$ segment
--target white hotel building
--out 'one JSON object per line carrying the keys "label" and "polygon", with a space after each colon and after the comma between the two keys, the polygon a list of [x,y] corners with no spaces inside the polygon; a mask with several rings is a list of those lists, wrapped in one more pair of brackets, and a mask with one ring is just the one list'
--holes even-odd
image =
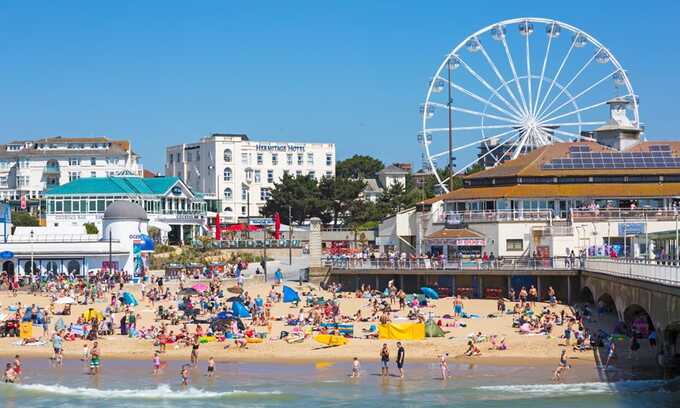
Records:
{"label": "white hotel building", "polygon": [[179,177],[194,191],[203,193],[212,217],[218,210],[223,223],[235,223],[249,216],[256,217],[260,215],[260,209],[265,203],[275,185],[286,173],[294,176],[311,175],[319,179],[325,176],[332,178],[335,174],[335,144],[327,143],[308,143],[251,141],[245,134],[212,134],[196,142],[172,146],[166,149],[165,175]]}
{"label": "white hotel building", "polygon": [[39,200],[48,189],[55,187],[80,178],[105,177],[123,173],[130,175],[141,176],[143,171],[138,155],[133,152],[129,141],[111,139],[104,137],[89,137],[77,138],[52,137],[36,140],[15,141],[5,144],[0,144],[0,199],[10,201],[15,207],[25,195],[29,206],[37,206]]}

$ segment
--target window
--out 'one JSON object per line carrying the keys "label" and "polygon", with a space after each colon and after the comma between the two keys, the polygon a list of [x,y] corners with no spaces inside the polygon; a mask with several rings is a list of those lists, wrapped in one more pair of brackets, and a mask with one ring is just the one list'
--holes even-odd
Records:
{"label": "window", "polygon": [[326,154],[326,166],[331,166],[333,161],[333,155],[331,154]]}
{"label": "window", "polygon": [[249,163],[249,154],[247,153],[242,153],[241,156],[241,163],[245,165],[248,165]]}
{"label": "window", "polygon": [[80,172],[69,172],[69,181],[71,182],[76,180],[80,178]]}
{"label": "window", "polygon": [[289,153],[288,155],[287,153],[287,165],[293,165],[293,154]]}
{"label": "window", "polygon": [[200,161],[200,151],[197,150],[195,153],[196,153],[196,161]]}
{"label": "window", "polygon": [[308,174],[310,177],[315,178],[316,176],[315,171],[310,171]]}
{"label": "window", "polygon": [[297,164],[299,165],[303,165],[303,156],[304,158],[303,154],[298,154],[297,157]]}
{"label": "window", "polygon": [[313,153],[307,153],[307,162],[309,165],[313,165],[314,163],[314,157]]}
{"label": "window", "polygon": [[248,200],[248,196],[249,192],[247,187],[246,186],[242,186],[241,191],[241,200],[244,201]]}
{"label": "window", "polygon": [[81,270],[80,264],[78,261],[72,260],[68,262],[67,266],[67,270],[69,274],[80,274],[80,268]]}
{"label": "window", "polygon": [[241,206],[241,213],[242,215],[246,215],[247,211],[246,206]]}
{"label": "window", "polygon": [[259,170],[255,170],[254,173],[254,180],[256,183],[260,183],[261,181],[261,171]]}
{"label": "window", "polygon": [[245,177],[248,182],[252,181],[253,177],[253,170],[249,168],[245,170]]}
{"label": "window", "polygon": [[257,163],[258,165],[262,165],[263,163],[263,154],[261,153],[257,153]]}
{"label": "window", "polygon": [[225,188],[223,192],[224,198],[227,199],[231,199],[232,197],[232,189],[230,188]]}
{"label": "window", "polygon": [[232,160],[232,151],[229,149],[225,149],[224,152],[224,160],[226,163],[230,163]]}
{"label": "window", "polygon": [[506,250],[509,251],[523,251],[523,240],[521,239],[507,239],[506,242]]}
{"label": "window", "polygon": [[192,152],[188,151],[186,157],[187,155],[187,161],[190,161],[188,162],[192,161]]}
{"label": "window", "polygon": [[263,201],[267,201],[270,197],[270,189],[268,188],[261,188],[260,191],[260,200]]}
{"label": "window", "polygon": [[173,164],[173,157],[174,157],[172,153],[170,154],[169,154],[168,158],[168,162],[169,164]]}
{"label": "window", "polygon": [[23,187],[27,187],[29,184],[29,180],[30,182],[29,176],[18,176],[16,177],[17,181],[17,187],[21,188]]}
{"label": "window", "polygon": [[232,172],[231,168],[227,167],[224,170],[223,175],[224,181],[229,182],[233,181],[232,180]]}
{"label": "window", "polygon": [[302,176],[302,172],[301,170],[297,170],[296,173],[296,177],[300,177]]}
{"label": "window", "polygon": [[7,176],[0,176],[0,185],[5,186],[7,185]]}
{"label": "window", "polygon": [[90,160],[90,164],[93,165],[93,166],[97,164],[97,161],[95,157],[92,157]]}
{"label": "window", "polygon": [[[181,160],[181,156],[179,152],[177,153],[176,154],[176,162],[179,163],[180,163]],[[113,161],[116,159],[110,159]]]}
{"label": "window", "polygon": [[80,159],[78,158],[69,158],[69,165],[74,166],[80,165]]}
{"label": "window", "polygon": [[97,177],[97,175],[96,171],[92,171],[91,173],[90,171],[90,177],[95,178]]}
{"label": "window", "polygon": [[272,165],[274,165],[274,166],[278,165],[278,154],[276,153],[272,153],[272,157],[271,155],[272,161]]}
{"label": "window", "polygon": [[271,170],[267,170],[267,182],[269,183],[273,183],[274,179],[273,172],[273,170],[269,169]]}
{"label": "window", "polygon": [[332,171],[326,171],[325,173],[325,177],[330,178],[332,177]]}

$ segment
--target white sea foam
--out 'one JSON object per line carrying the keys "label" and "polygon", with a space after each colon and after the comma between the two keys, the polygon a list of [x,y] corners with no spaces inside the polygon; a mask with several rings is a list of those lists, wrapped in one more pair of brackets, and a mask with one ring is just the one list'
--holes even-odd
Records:
{"label": "white sea foam", "polygon": [[606,394],[626,392],[635,392],[654,391],[659,389],[667,383],[662,380],[632,380],[607,383],[603,382],[565,384],[546,384],[483,386],[475,388],[479,390],[501,393],[507,393],[506,395],[498,394],[500,398],[511,396],[525,397],[529,395],[538,397],[547,396],[560,397],[572,395]]}
{"label": "white sea foam", "polygon": [[278,391],[267,392],[251,391],[243,391],[237,390],[222,392],[207,391],[190,387],[183,390],[173,390],[169,386],[164,384],[152,389],[101,389],[81,387],[70,387],[62,385],[26,384],[14,385],[17,390],[38,393],[86,398],[109,399],[166,399],[171,400],[194,399],[214,399],[234,397],[256,397],[260,396],[280,394]]}

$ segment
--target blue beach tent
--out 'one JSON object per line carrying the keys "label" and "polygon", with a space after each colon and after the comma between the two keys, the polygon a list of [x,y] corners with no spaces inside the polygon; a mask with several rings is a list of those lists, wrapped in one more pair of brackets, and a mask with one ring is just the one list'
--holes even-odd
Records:
{"label": "blue beach tent", "polygon": [[124,292],[122,298],[123,298],[123,302],[127,305],[131,305],[134,306],[138,305],[138,302],[134,296],[129,292]]}
{"label": "blue beach tent", "polygon": [[299,302],[300,298],[297,292],[291,288],[287,286],[283,286],[283,303]]}
{"label": "blue beach tent", "polygon": [[233,315],[240,318],[245,318],[250,317],[250,314],[246,307],[241,303],[239,302],[234,302],[233,301],[232,306]]}

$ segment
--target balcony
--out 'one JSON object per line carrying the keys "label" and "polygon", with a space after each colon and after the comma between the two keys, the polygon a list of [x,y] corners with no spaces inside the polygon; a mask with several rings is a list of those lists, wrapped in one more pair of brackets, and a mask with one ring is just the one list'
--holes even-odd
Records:
{"label": "balcony", "polygon": [[553,218],[552,210],[507,210],[485,211],[465,211],[459,212],[455,211],[443,212],[439,213],[435,219],[435,223],[445,223],[450,225],[474,223],[522,222],[539,221],[551,221]]}
{"label": "balcony", "polygon": [[677,209],[647,208],[634,209],[626,208],[609,208],[599,209],[571,209],[571,217],[572,221],[584,221],[588,222],[614,220],[631,220],[635,219],[642,220],[675,220],[680,215]]}

